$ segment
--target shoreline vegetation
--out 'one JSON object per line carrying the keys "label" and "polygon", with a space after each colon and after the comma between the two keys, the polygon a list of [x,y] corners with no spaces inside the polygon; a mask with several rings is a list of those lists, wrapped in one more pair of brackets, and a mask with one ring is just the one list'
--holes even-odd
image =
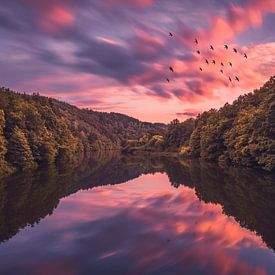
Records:
{"label": "shoreline vegetation", "polygon": [[212,109],[201,114],[195,119],[191,118],[181,122],[176,119],[169,124],[164,136],[158,135],[144,142],[138,142],[126,145],[123,149],[123,152],[132,153],[136,153],[141,150],[142,151],[160,152],[163,154],[175,154],[181,158],[199,159],[217,162],[223,166],[244,166],[256,168],[261,168],[267,171],[275,171],[275,75],[260,88],[251,93],[240,96],[231,104],[226,103],[220,110]]}
{"label": "shoreline vegetation", "polygon": [[0,88],[0,176],[11,174],[17,171],[31,170],[46,165],[76,163],[81,159],[91,156],[96,152],[117,150],[125,154],[137,154],[141,152],[147,152],[162,155],[178,156],[182,158],[199,158],[205,160],[218,162],[227,165],[257,167],[272,172],[275,168],[275,75],[264,86],[251,93],[241,96],[231,104],[226,104],[218,110],[212,109],[199,115],[195,119],[191,118],[181,122],[176,119],[169,124],[141,122],[137,119],[118,113],[97,112],[89,109],[81,109],[66,103],[34,93],[33,95],[17,93],[5,88]]}

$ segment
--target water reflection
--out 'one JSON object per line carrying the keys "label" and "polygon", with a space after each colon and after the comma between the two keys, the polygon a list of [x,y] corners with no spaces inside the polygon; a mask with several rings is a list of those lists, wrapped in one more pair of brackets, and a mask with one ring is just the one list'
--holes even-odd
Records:
{"label": "water reflection", "polygon": [[[60,170],[51,168],[32,175],[18,175],[8,179],[0,184],[0,241],[9,240],[0,245],[0,274],[23,274],[181,274],[185,273],[198,274],[272,274],[275,270],[275,256],[269,247],[274,249],[275,245],[273,212],[275,205],[274,175],[255,170],[230,168],[224,169],[211,164],[157,157],[122,157],[115,154],[96,156],[76,167],[64,167]],[[33,227],[25,227],[25,226],[37,224]]]}

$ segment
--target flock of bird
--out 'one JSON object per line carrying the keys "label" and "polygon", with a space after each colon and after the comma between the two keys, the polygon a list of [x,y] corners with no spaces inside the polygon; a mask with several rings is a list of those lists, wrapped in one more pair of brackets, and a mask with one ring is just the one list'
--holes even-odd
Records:
{"label": "flock of bird", "polygon": [[[219,62],[214,59],[211,61],[206,58],[203,59],[205,59],[205,63],[209,66],[210,62],[215,65],[219,65]],[[221,74],[225,74],[224,67],[225,69],[226,65],[224,62],[220,62],[220,72]],[[239,82],[240,80],[241,79],[237,76],[234,77],[229,75],[228,78],[231,84],[233,81],[234,80]],[[195,38],[194,42],[198,47],[199,43],[199,42],[197,38]],[[233,64],[230,60],[228,63],[228,66],[232,68],[233,66]],[[174,68],[171,66],[169,66],[169,70],[173,73],[174,73]],[[210,45],[209,48],[211,51],[215,51],[213,45]],[[238,54],[238,50],[235,48],[233,48],[233,52],[236,54]],[[224,45],[225,50],[229,50],[229,46],[228,45]],[[201,53],[200,49],[197,49],[196,52],[199,55],[201,55]],[[246,53],[245,54],[244,52],[243,56],[246,60],[248,57]],[[169,32],[169,36],[172,37],[174,36],[173,33]],[[202,73],[203,69],[202,66],[201,68],[200,66],[199,69]],[[170,80],[169,77],[168,79],[167,77],[166,80],[169,84]]]}

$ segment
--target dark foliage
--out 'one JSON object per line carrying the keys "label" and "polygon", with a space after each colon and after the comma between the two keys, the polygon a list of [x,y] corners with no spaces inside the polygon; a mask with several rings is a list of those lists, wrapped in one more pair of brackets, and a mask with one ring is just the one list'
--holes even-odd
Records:
{"label": "dark foliage", "polygon": [[263,87],[251,93],[241,96],[231,104],[226,104],[219,110],[212,109],[199,115],[196,119],[189,119],[183,122],[174,119],[168,126],[163,124],[142,122],[122,114],[97,112],[86,109],[80,109],[69,104],[35,94],[34,95],[18,94],[4,88],[0,89],[0,175],[17,170],[27,170],[45,164],[76,162],[84,156],[91,156],[95,151],[118,150],[129,153],[137,151],[160,151],[179,152],[181,156],[193,157],[216,161],[226,164],[241,165],[254,167],[258,166],[270,171],[275,169],[275,77],[272,77]]}
{"label": "dark foliage", "polygon": [[182,123],[178,121],[174,121],[169,125],[168,132],[165,137],[164,142],[166,148],[179,151],[182,156],[197,157],[208,160],[212,160],[235,165],[241,165],[254,167],[258,166],[270,171],[275,169],[275,77],[271,77],[271,79],[260,89],[248,94],[239,97],[232,105],[226,104],[219,110],[212,109],[199,115],[195,120],[188,120]]}
{"label": "dark foliage", "polygon": [[97,112],[91,110],[78,108],[51,98],[44,97],[37,94],[29,95],[16,93],[4,88],[0,89],[0,175],[9,172],[17,170],[27,170],[42,164],[46,164],[74,162],[78,161],[83,155],[91,155],[94,151],[114,150],[118,150],[125,141],[133,139],[138,139],[146,135],[152,135],[163,132],[165,128],[165,124],[156,124],[144,122],[138,120],[122,114]]}

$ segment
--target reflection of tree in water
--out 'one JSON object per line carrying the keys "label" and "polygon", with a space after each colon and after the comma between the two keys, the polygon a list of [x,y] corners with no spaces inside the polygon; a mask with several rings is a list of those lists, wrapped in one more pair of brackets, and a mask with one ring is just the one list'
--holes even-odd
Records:
{"label": "reflection of tree in water", "polygon": [[209,202],[222,205],[224,213],[229,216],[233,216],[242,226],[256,232],[261,235],[269,247],[275,249],[275,238],[274,234],[275,226],[275,220],[273,214],[275,210],[275,175],[258,170],[254,170],[247,168],[236,168],[230,167],[225,169],[214,164],[194,161],[170,161],[166,166],[166,171],[172,184],[176,187],[182,184],[194,188],[198,197],[207,203]]}
{"label": "reflection of tree in water", "polygon": [[275,238],[273,234],[275,227],[275,222],[273,215],[275,208],[275,194],[274,175],[260,171],[243,168],[221,168],[214,164],[195,161],[184,161],[173,158],[142,156],[122,156],[114,154],[101,154],[83,162],[76,167],[49,168],[32,174],[15,175],[0,183],[0,241],[6,240],[16,234],[20,228],[37,223],[47,215],[52,213],[59,203],[60,199],[80,190],[102,185],[122,183],[135,178],[143,174],[158,172],[166,172],[172,185],[176,187],[183,185],[194,188],[198,197],[206,202],[218,203],[222,205],[224,213],[234,217],[243,226],[258,233],[270,247],[275,248]]}
{"label": "reflection of tree in water", "polygon": [[137,177],[141,174],[150,172],[152,169],[141,165],[127,165],[116,153],[108,154],[100,154],[88,160],[84,160],[78,167],[64,166],[57,169],[53,167],[49,167],[43,170],[37,171],[33,174],[29,173],[15,175],[0,182],[0,241],[7,240],[18,232],[22,228],[28,225],[32,225],[38,222],[47,215],[52,213],[59,203],[60,199],[76,192],[81,189],[87,189],[96,186],[121,183]]}

